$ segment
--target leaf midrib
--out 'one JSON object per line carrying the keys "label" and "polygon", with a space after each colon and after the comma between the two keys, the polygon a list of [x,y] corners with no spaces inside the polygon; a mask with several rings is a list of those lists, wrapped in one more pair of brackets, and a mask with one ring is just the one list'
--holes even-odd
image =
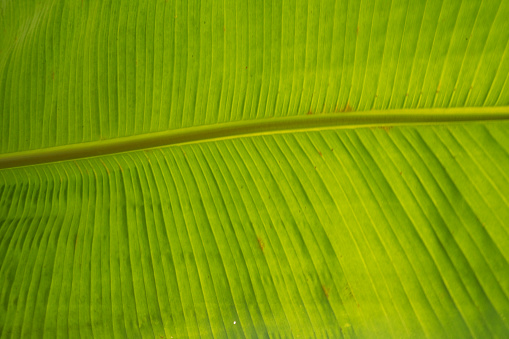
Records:
{"label": "leaf midrib", "polygon": [[437,124],[465,122],[509,120],[509,106],[497,107],[446,108],[420,109],[383,110],[341,113],[318,114],[271,118],[206,125],[136,135],[125,137],[24,151],[0,154],[0,169],[40,164],[119,153],[165,146],[205,142],[250,136],[299,132],[328,129],[372,127],[380,126]]}

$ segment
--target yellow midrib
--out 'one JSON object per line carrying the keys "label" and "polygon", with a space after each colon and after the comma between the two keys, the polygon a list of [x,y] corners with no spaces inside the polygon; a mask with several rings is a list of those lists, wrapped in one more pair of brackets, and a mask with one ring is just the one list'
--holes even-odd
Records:
{"label": "yellow midrib", "polygon": [[143,134],[126,137],[32,150],[0,154],[0,169],[24,166],[118,153],[165,146],[214,141],[224,139],[244,137],[268,134],[276,134],[328,129],[353,128],[381,126],[456,123],[461,122],[492,121],[509,120],[509,106],[501,107],[413,109],[395,110],[386,110],[340,113],[335,113],[273,118],[242,121],[200,126]]}

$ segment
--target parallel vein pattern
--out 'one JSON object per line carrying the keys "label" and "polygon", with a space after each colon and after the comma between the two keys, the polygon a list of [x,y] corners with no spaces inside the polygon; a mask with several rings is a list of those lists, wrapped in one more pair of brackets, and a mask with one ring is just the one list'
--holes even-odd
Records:
{"label": "parallel vein pattern", "polygon": [[[13,156],[26,160],[28,150],[36,159],[53,147],[75,150],[92,143],[93,152],[78,159],[46,157],[47,164],[18,163],[19,168],[0,170],[0,338],[48,338],[307,337],[348,337],[509,338],[509,144],[507,112],[509,105],[509,0],[285,0],[281,1],[123,0],[0,0],[0,160]],[[336,128],[338,120],[361,116],[380,127],[347,129]],[[419,119],[410,113],[429,109],[443,125],[400,126]],[[174,141],[137,146],[141,134],[172,136]],[[409,120],[391,118],[394,112],[404,112]],[[115,144],[110,155],[104,156],[105,145]],[[496,110],[498,122],[486,122]],[[461,119],[479,109],[475,118]],[[299,120],[299,127],[282,125]]]}
{"label": "parallel vein pattern", "polygon": [[449,107],[509,106],[509,21],[509,2],[502,0],[477,0],[455,1],[436,0],[348,1],[332,0],[310,1],[257,1],[147,0],[37,1],[20,0],[0,2],[0,153],[11,152],[119,137],[178,128],[251,119],[356,110]]}
{"label": "parallel vein pattern", "polygon": [[505,171],[509,166],[508,123],[479,123],[459,125],[335,130],[243,138],[144,151],[0,171],[0,329],[2,338],[49,337],[89,338],[136,337],[152,338],[203,337],[386,337],[506,337],[509,333],[509,228],[509,177]]}

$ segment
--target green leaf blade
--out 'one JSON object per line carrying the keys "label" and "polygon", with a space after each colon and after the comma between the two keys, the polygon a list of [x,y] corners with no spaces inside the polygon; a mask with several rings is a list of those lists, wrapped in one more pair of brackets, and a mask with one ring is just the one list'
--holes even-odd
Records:
{"label": "green leaf blade", "polygon": [[241,2],[110,0],[106,1],[3,1],[0,9],[0,337],[143,338],[202,337],[430,337],[509,337],[509,195],[508,80],[509,1],[480,1],[334,1]]}

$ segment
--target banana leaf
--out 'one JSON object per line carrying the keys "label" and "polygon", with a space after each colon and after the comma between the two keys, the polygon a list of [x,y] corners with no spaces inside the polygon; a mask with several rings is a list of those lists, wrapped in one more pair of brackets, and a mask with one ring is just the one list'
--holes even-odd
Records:
{"label": "banana leaf", "polygon": [[4,0],[0,2],[0,338],[170,338],[190,337],[469,338],[509,338],[509,1],[501,0],[310,0],[256,1],[164,0]]}

